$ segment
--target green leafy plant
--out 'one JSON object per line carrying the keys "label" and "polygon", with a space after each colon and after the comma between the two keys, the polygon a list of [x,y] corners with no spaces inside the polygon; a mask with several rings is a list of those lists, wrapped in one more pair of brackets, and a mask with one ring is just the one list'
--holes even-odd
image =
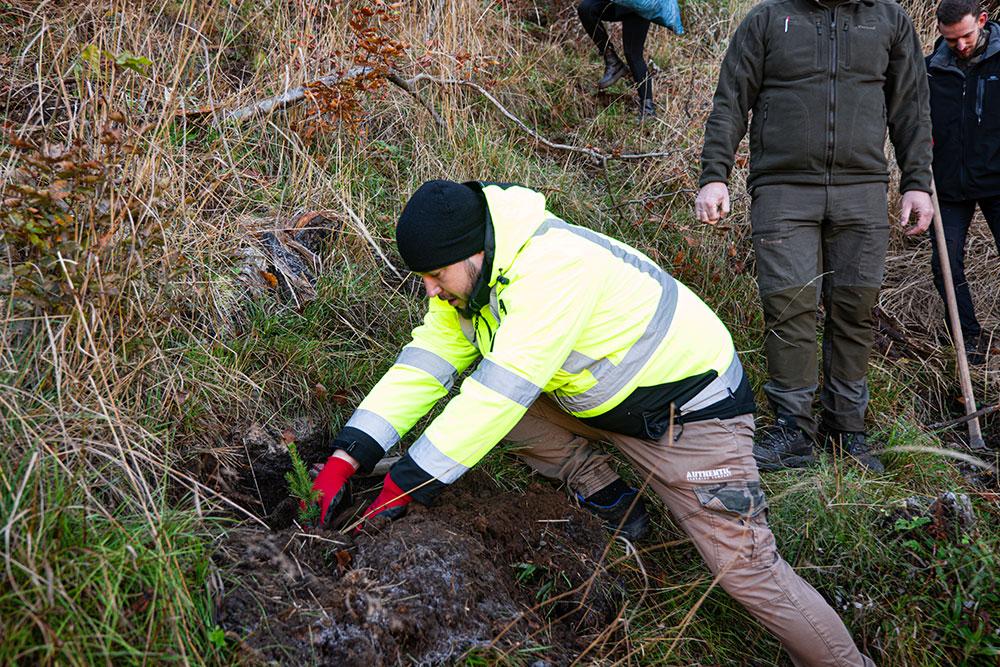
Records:
{"label": "green leafy plant", "polygon": [[96,70],[100,65],[102,58],[110,61],[121,67],[132,70],[140,74],[145,74],[148,67],[152,65],[152,61],[144,56],[138,56],[127,51],[117,54],[104,50],[91,43],[81,49],[80,56],[81,60]]}
{"label": "green leafy plant", "polygon": [[317,524],[321,516],[318,504],[318,493],[312,487],[312,481],[305,465],[297,451],[294,441],[288,441],[287,446],[292,464],[292,470],[284,475],[289,487],[289,491],[292,496],[302,501],[298,515],[300,522],[304,524]]}
{"label": "green leafy plant", "polygon": [[905,548],[911,568],[923,586],[913,591],[911,600],[919,602],[925,617],[936,624],[940,644],[968,665],[968,660],[1000,656],[1000,647],[993,614],[1000,599],[995,589],[996,574],[1000,566],[993,546],[985,539],[972,533],[955,534],[937,525],[932,517],[919,516],[908,519],[899,517],[894,524],[895,530],[908,537],[900,545]]}
{"label": "green leafy plant", "polygon": [[208,639],[211,644],[220,649],[225,648],[226,644],[225,631],[219,626],[217,625],[208,632]]}
{"label": "green leafy plant", "polygon": [[928,517],[922,516],[918,516],[911,519],[901,518],[897,519],[894,525],[895,530],[902,532],[913,530],[930,523],[932,520]]}

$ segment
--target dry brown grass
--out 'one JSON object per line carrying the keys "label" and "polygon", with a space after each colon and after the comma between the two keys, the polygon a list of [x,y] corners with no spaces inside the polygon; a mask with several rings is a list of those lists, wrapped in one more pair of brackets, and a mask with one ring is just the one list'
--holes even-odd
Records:
{"label": "dry brown grass", "polygon": [[[560,215],[630,240],[671,268],[724,314],[757,378],[764,374],[755,291],[749,273],[748,202],[740,172],[733,183],[734,213],[728,224],[714,230],[697,225],[691,211],[704,123],[726,41],[752,0],[688,3],[684,38],[654,28],[646,51],[661,67],[654,84],[660,119],[639,127],[632,120],[632,91],[620,85],[612,95],[595,95],[599,64],[570,3],[415,1],[381,29],[410,46],[393,64],[405,78],[420,73],[479,82],[513,113],[548,139],[604,152],[672,152],[647,162],[612,161],[602,170],[580,155],[544,149],[471,89],[423,84],[417,89],[445,121],[441,128],[407,92],[389,85],[358,93],[364,116],[359,124],[337,124],[309,136],[311,103],[241,123],[217,123],[217,114],[180,111],[236,109],[351,66],[358,49],[347,23],[350,6],[309,0],[257,2],[16,2],[0,4],[0,97],[8,130],[39,143],[77,143],[112,171],[106,194],[138,206],[102,217],[81,205],[70,235],[79,248],[80,280],[57,279],[58,307],[23,307],[12,298],[14,267],[44,259],[0,240],[0,440],[0,499],[6,593],[0,593],[0,610],[12,656],[56,663],[114,661],[113,647],[125,643],[154,660],[175,645],[190,663],[210,659],[203,590],[192,590],[192,566],[175,548],[178,507],[197,514],[220,509],[220,501],[182,472],[194,454],[231,459],[228,431],[236,423],[317,411],[336,421],[346,408],[318,403],[311,389],[318,380],[337,384],[354,397],[370,383],[420,313],[414,284],[395,280],[365,234],[393,261],[392,223],[408,193],[430,177],[516,181],[540,188]],[[940,352],[924,362],[877,360],[879,387],[891,387],[882,418],[932,421],[955,389],[946,350],[936,343],[942,312],[929,279],[929,243],[894,236],[882,306],[913,335]],[[323,258],[326,274],[320,309],[296,314],[270,300],[250,313],[231,273],[258,232],[316,207],[356,214]],[[106,620],[54,639],[65,617],[100,618],[89,600],[80,600],[80,573],[60,565],[75,560],[119,569],[139,543],[162,557],[160,604],[136,612],[145,588],[105,589]],[[969,273],[985,328],[997,327],[996,251],[982,225],[976,225],[968,252]],[[60,521],[85,528],[98,516],[102,532],[124,537],[116,554],[82,559],[80,542],[60,538]],[[0,165],[0,188],[18,181],[25,151],[12,150]],[[996,400],[996,362],[975,376],[983,399]],[[110,128],[135,148],[115,159],[102,139]],[[141,73],[111,62],[125,53],[148,58],[152,64]],[[929,44],[933,27],[925,7],[916,21]],[[81,57],[88,44],[100,55],[92,63]],[[926,385],[898,393],[896,387],[909,381]],[[931,400],[912,405],[914,393]]]}

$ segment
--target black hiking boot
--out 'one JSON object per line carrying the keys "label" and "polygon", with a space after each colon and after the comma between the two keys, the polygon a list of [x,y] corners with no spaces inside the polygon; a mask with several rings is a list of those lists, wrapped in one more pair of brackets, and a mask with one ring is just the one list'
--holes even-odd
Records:
{"label": "black hiking boot", "polygon": [[802,468],[812,465],[816,460],[810,440],[796,424],[794,418],[780,415],[773,426],[761,428],[753,446],[753,455],[760,471],[772,471],[788,468]]}
{"label": "black hiking boot", "polygon": [[864,432],[851,432],[831,430],[828,437],[830,446],[835,456],[842,456],[847,455],[855,459],[860,465],[877,474],[884,473],[884,466],[878,458],[871,452]]}
{"label": "black hiking boot", "polygon": [[646,120],[656,118],[657,114],[655,105],[652,98],[648,98],[644,99],[640,99],[639,106],[639,110],[637,116],[637,121],[641,123]]}
{"label": "black hiking boot", "polygon": [[979,366],[985,364],[990,350],[990,344],[987,336],[981,334],[978,336],[972,336],[964,339],[964,344],[968,365]]}
{"label": "black hiking boot", "polygon": [[602,77],[597,85],[599,90],[605,90],[614,84],[628,73],[628,69],[625,63],[619,57],[612,47],[608,46],[603,55],[605,66],[605,70]]}
{"label": "black hiking boot", "polygon": [[606,526],[614,533],[634,542],[643,539],[649,532],[649,518],[644,502],[637,489],[630,487],[621,480],[617,480],[597,492],[585,498],[577,494],[576,496],[581,506],[604,521]]}

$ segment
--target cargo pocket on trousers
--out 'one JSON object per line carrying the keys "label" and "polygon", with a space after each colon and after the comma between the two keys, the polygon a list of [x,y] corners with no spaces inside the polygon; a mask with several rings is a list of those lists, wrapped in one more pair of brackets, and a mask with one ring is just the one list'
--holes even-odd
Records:
{"label": "cargo pocket on trousers", "polygon": [[713,485],[697,486],[693,489],[701,505],[706,509],[734,514],[744,518],[753,518],[768,508],[768,504],[759,482],[732,481]]}
{"label": "cargo pocket on trousers", "polygon": [[703,510],[715,512],[733,517],[723,525],[717,527],[714,537],[720,566],[734,558],[746,565],[770,568],[778,558],[773,536],[766,520],[767,501],[759,482],[734,481],[715,485],[698,486],[693,489]]}

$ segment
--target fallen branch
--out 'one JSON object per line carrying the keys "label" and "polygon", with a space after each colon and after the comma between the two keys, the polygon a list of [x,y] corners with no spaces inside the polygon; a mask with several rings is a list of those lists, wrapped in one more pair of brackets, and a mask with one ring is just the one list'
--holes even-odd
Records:
{"label": "fallen branch", "polygon": [[[264,115],[288,108],[304,100],[308,86],[305,85],[290,89],[280,95],[265,99],[244,107],[239,108],[223,113],[220,120],[241,122],[257,115]],[[333,86],[342,81],[365,75],[371,71],[371,67],[354,67],[341,74],[332,74],[321,77],[310,85],[322,84],[328,86]],[[191,116],[191,112],[181,112]],[[206,113],[200,110],[193,113]]]}
{"label": "fallen branch", "polygon": [[[471,81],[459,79],[440,78],[421,73],[409,79],[404,79],[391,69],[385,76],[387,80],[405,91],[421,104],[431,115],[437,125],[441,128],[446,124],[430,104],[416,91],[415,84],[421,81],[427,81],[442,86],[457,86],[471,88],[484,97],[506,117],[538,142],[552,149],[585,155],[603,168],[611,160],[638,160],[655,159],[674,156],[679,150],[638,153],[604,153],[594,149],[565,144],[549,140],[507,109],[499,100],[483,87]],[[301,86],[289,90],[282,94],[222,114],[221,120],[241,122],[249,118],[289,108],[305,99],[307,86]],[[341,75],[337,74],[321,77],[312,84],[321,83],[330,87],[341,81],[371,73],[371,67],[355,67]],[[194,110],[181,110],[177,114],[188,116],[207,114],[217,115],[214,108],[202,108]]]}
{"label": "fallen branch", "polygon": [[401,78],[397,73],[390,71],[386,77],[390,82],[404,90],[409,94],[428,111],[438,127],[444,127],[445,123],[428,101],[423,98],[408,81]]}
{"label": "fallen branch", "polygon": [[[297,105],[306,99],[306,92],[309,87],[320,84],[330,87],[343,81],[363,76],[372,72],[372,68],[367,66],[357,66],[342,74],[331,74],[323,76],[309,84],[290,89],[279,95],[256,102],[252,104],[219,114],[215,107],[204,107],[196,109],[178,111],[178,115],[189,117],[212,114],[216,123],[228,121],[242,122],[253,117],[265,115]],[[437,125],[443,128],[444,122],[431,105],[418,94],[409,83],[393,71],[384,76],[390,82],[404,90],[420,103],[431,115]]]}
{"label": "fallen branch", "polygon": [[483,87],[471,81],[458,79],[437,78],[427,74],[421,73],[406,81],[412,86],[419,81],[428,81],[441,86],[459,86],[474,89],[496,107],[502,114],[513,122],[521,129],[540,143],[550,148],[585,155],[604,168],[609,160],[640,160],[667,157],[674,155],[677,151],[671,151],[640,153],[603,153],[594,149],[555,142],[544,137],[511,112]]}
{"label": "fallen branch", "polygon": [[950,420],[926,425],[929,430],[942,430],[954,426],[959,425],[980,417],[991,414],[996,411],[1000,410],[1000,403],[982,408],[961,417]]}

